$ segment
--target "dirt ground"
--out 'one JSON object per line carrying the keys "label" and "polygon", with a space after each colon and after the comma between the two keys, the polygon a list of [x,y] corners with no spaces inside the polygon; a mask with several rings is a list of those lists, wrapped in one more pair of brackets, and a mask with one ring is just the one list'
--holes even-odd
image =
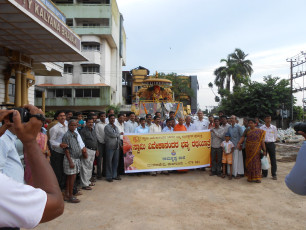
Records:
{"label": "dirt ground", "polygon": [[[284,179],[295,163],[291,160],[278,161],[278,181],[271,180],[270,174],[259,184],[246,182],[246,178],[229,180],[215,176],[209,177],[209,171],[190,171],[185,174],[160,175],[153,177],[148,175],[136,176],[123,176],[123,180],[110,183],[103,181],[98,181],[92,191],[84,191],[79,204],[65,203],[65,211],[62,216],[51,222],[39,225],[36,229],[42,230],[49,229],[85,230],[89,229],[136,230],[144,229],[148,230],[153,229],[202,229],[306,229],[306,199],[291,192],[284,183]],[[295,155],[298,149],[288,148],[288,150],[283,146],[278,148],[278,160]]]}

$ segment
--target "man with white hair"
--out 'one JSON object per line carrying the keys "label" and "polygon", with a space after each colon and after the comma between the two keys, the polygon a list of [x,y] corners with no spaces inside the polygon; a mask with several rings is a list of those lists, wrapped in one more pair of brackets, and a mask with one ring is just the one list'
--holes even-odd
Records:
{"label": "man with white hair", "polygon": [[186,124],[184,124],[187,129],[187,131],[194,131],[195,129],[195,127],[193,123],[191,123],[191,116],[187,115],[189,116],[186,116],[185,123]]}
{"label": "man with white hair", "polygon": [[206,120],[204,120],[204,115],[202,111],[200,109],[197,114],[198,116],[198,120],[194,121],[195,130],[204,130],[208,129],[209,122]]}

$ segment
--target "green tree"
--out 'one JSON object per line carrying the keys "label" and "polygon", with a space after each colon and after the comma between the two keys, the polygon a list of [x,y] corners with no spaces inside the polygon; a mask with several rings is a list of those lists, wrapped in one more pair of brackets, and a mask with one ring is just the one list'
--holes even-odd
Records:
{"label": "green tree", "polygon": [[232,93],[228,94],[227,97],[222,99],[220,109],[228,114],[234,114],[238,116],[247,116],[252,117],[257,116],[262,117],[267,114],[271,114],[274,119],[276,116],[276,110],[281,108],[283,103],[285,108],[289,109],[291,104],[291,99],[290,84],[288,80],[283,79],[281,80],[277,77],[268,76],[264,78],[264,83],[252,82],[249,84],[242,87],[238,88]]}
{"label": "green tree", "polygon": [[180,100],[181,95],[182,96],[186,96],[186,95],[191,98],[192,97],[194,96],[194,92],[193,89],[190,88],[190,80],[188,79],[183,78],[175,73],[171,73],[167,74],[163,73],[158,73],[158,77],[160,78],[164,78],[172,81],[172,87],[171,89],[174,94],[175,98],[175,99]]}
{"label": "green tree", "polygon": [[222,97],[226,96],[226,92],[224,90],[230,92],[231,86],[231,81],[233,81],[233,87],[234,91],[243,84],[249,83],[251,75],[253,71],[252,67],[252,63],[250,60],[246,60],[247,55],[240,49],[236,48],[234,52],[228,55],[227,59],[221,59],[220,62],[226,64],[218,68],[214,71],[215,79],[214,83],[218,88],[218,92]]}
{"label": "green tree", "polygon": [[303,120],[303,112],[304,114],[303,109],[303,107],[299,106],[294,106],[293,108],[293,112],[294,120],[301,121]]}
{"label": "green tree", "polygon": [[237,87],[238,87],[242,84],[241,83],[245,84],[249,83],[251,75],[253,72],[252,66],[252,62],[250,60],[246,60],[246,58],[248,55],[249,54],[245,54],[241,49],[237,48],[236,48],[234,52],[229,55],[230,60],[232,61],[233,69],[232,78],[235,84],[233,84]]}

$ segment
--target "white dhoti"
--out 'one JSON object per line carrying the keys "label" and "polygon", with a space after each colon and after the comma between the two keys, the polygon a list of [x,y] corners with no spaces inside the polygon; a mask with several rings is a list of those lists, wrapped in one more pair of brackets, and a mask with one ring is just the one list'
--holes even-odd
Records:
{"label": "white dhoti", "polygon": [[81,160],[80,177],[81,181],[81,185],[82,187],[86,187],[89,186],[91,177],[92,177],[93,161],[94,163],[95,155],[96,152],[97,151],[86,148],[86,149],[88,156],[86,159],[82,157]]}
{"label": "white dhoti", "polygon": [[[244,175],[244,169],[243,158],[242,151],[237,149],[235,149],[233,153],[232,170],[232,175],[235,176],[240,175]],[[230,173],[229,168],[228,166],[228,174]]]}

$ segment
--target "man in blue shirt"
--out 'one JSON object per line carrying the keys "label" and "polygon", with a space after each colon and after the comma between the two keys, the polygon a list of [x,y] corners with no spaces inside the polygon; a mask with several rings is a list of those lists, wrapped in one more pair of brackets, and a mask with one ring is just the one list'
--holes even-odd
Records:
{"label": "man in blue shirt", "polygon": [[166,121],[166,125],[163,129],[162,132],[173,132],[173,126],[172,128],[171,123],[172,119],[167,119]]}
{"label": "man in blue shirt", "polygon": [[[4,135],[0,137],[0,172],[20,183],[24,183],[24,169],[20,159],[20,157],[17,151],[15,143],[16,143],[17,137],[15,134],[14,129],[15,128],[11,127],[4,133]],[[9,125],[10,121],[7,117],[4,121],[5,124]]]}
{"label": "man in blue shirt", "polygon": [[240,177],[240,175],[244,175],[244,171],[243,158],[242,152],[238,147],[240,146],[237,146],[240,139],[243,134],[242,128],[236,122],[236,116],[232,115],[230,119],[230,123],[231,123],[228,129],[228,132],[231,136],[231,142],[233,143],[235,147],[233,155],[233,168],[232,173],[238,180]]}
{"label": "man in blue shirt", "polygon": [[140,118],[140,124],[137,128],[136,126],[135,133],[145,134],[143,133],[149,133],[149,127],[146,126],[146,122],[145,118]]}
{"label": "man in blue shirt", "polygon": [[[303,144],[299,151],[297,156],[295,165],[294,166],[290,172],[285,178],[285,182],[288,188],[293,192],[300,195],[306,195],[306,169],[305,165],[306,159],[306,141],[304,140]],[[306,134],[302,131],[298,131],[298,133],[302,135],[306,140]]]}

